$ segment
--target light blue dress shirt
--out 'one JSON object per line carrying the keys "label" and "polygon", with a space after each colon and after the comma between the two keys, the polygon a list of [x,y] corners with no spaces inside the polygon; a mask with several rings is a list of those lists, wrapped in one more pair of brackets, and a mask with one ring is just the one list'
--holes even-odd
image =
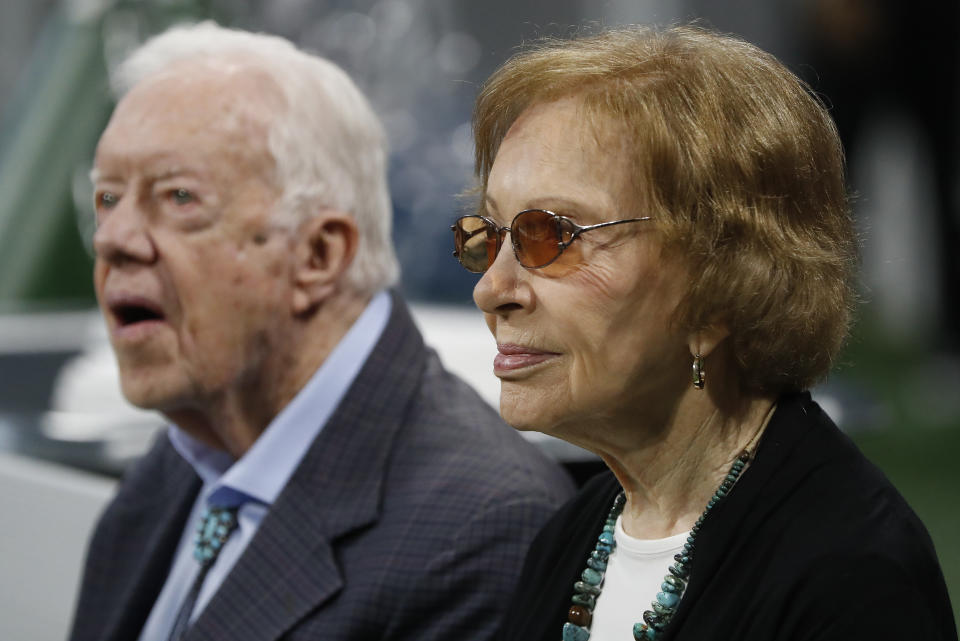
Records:
{"label": "light blue dress shirt", "polygon": [[383,332],[390,314],[392,303],[390,296],[382,291],[373,297],[364,311],[322,365],[294,398],[274,419],[242,458],[235,460],[225,452],[205,446],[172,424],[167,431],[171,443],[192,466],[204,484],[193,507],[173,561],[172,569],[139,637],[140,641],[167,641],[178,612],[199,570],[199,564],[193,557],[193,538],[196,525],[211,496],[240,495],[243,501],[238,514],[238,525],[207,574],[193,610],[191,622],[201,613],[252,539],[271,506],[287,483],[302,458],[340,402]]}

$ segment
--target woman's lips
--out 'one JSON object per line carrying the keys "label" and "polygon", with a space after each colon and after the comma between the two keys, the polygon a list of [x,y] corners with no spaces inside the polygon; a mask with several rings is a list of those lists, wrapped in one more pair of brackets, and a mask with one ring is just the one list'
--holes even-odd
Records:
{"label": "woman's lips", "polygon": [[494,373],[496,374],[512,372],[536,365],[559,355],[557,353],[540,350],[530,347],[513,344],[498,344],[498,353],[494,359]]}

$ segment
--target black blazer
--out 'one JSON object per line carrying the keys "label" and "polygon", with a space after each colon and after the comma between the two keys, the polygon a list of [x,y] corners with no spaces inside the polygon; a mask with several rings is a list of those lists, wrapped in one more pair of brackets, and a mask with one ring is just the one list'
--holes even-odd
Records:
{"label": "black blazer", "polygon": [[[699,532],[689,585],[663,638],[669,641],[867,641],[888,640],[957,641],[957,632],[942,573],[928,532],[898,492],[805,393],[781,398],[752,462],[728,497],[712,511]],[[611,473],[605,472],[595,478],[545,526],[533,544],[509,611],[497,641],[559,641],[573,589],[620,486]],[[637,603],[636,621],[650,604]],[[623,639],[632,639],[632,631],[625,629]]]}
{"label": "black blazer", "polygon": [[[251,543],[185,637],[186,641],[361,640],[490,639],[518,575],[528,544],[543,523],[573,491],[568,477],[505,424],[473,390],[444,370],[435,354],[426,348],[403,302],[395,296],[391,316],[383,335],[347,393],[269,511]],[[195,473],[162,435],[151,452],[130,471],[99,523],[91,543],[71,637],[72,641],[134,641],[138,636],[169,571],[171,559],[200,486]]]}

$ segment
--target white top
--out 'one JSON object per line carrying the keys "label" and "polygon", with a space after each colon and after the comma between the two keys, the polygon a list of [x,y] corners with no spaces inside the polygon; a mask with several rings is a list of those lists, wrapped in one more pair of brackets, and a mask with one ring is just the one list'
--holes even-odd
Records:
{"label": "white top", "polygon": [[601,593],[597,600],[590,629],[590,641],[633,641],[633,625],[642,621],[643,612],[651,608],[651,602],[655,599],[670,565],[674,563],[673,556],[681,550],[689,535],[689,531],[662,539],[638,539],[627,534],[623,528],[622,517],[618,517],[614,533],[616,546],[609,559]]}

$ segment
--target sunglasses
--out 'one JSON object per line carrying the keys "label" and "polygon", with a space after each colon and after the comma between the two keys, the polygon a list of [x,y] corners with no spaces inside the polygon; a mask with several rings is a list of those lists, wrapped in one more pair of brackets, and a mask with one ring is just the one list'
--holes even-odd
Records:
{"label": "sunglasses", "polygon": [[624,219],[583,226],[577,224],[565,217],[546,210],[530,209],[518,213],[509,226],[502,227],[489,218],[478,215],[461,216],[451,227],[454,233],[454,254],[466,270],[475,273],[483,273],[493,264],[503,244],[506,233],[510,232],[513,251],[520,265],[529,269],[543,268],[554,262],[583,232],[625,223],[647,221],[652,217]]}

